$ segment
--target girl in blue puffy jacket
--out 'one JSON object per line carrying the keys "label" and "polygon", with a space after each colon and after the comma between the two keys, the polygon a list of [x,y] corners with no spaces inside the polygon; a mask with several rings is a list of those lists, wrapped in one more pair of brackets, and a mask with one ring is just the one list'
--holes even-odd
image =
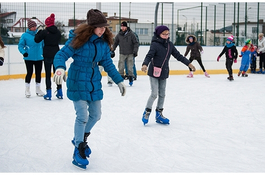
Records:
{"label": "girl in blue puffy jacket", "polygon": [[103,94],[101,80],[102,77],[98,65],[99,61],[107,73],[118,86],[123,97],[125,94],[125,86],[123,82],[123,79],[117,70],[110,56],[110,48],[113,42],[113,37],[111,31],[105,26],[108,26],[106,19],[102,12],[96,9],[90,9],[87,14],[87,22],[78,26],[75,30],[70,30],[69,39],[61,50],[56,53],[54,60],[54,65],[56,70],[53,79],[56,84],[61,84],[65,78],[66,62],[71,56],[73,60],[68,71],[68,77],[66,82],[67,90],[67,97],[73,101],[74,107],[76,112],[76,116],[74,128],[74,138],[72,142],[75,146],[72,163],[81,168],[85,169],[89,162],[86,157],[89,157],[91,151],[86,142],[91,130],[99,119],[101,118],[101,101],[103,98]]}

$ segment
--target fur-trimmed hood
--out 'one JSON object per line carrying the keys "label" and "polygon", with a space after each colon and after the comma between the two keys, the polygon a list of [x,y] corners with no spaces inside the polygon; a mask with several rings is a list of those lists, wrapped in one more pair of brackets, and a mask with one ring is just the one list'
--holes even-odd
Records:
{"label": "fur-trimmed hood", "polygon": [[189,39],[189,37],[193,37],[193,42],[197,42],[197,39],[195,35],[188,35],[186,38],[185,42],[188,44],[190,44]]}

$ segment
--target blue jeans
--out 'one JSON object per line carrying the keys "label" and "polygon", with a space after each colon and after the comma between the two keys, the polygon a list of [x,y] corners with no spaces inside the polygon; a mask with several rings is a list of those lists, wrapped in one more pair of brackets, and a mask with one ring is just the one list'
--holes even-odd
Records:
{"label": "blue jeans", "polygon": [[[133,68],[133,73],[135,78],[137,78],[137,73],[135,63],[135,56],[133,59],[133,65],[134,63]],[[125,72],[128,77],[128,70],[126,62],[125,63]]]}
{"label": "blue jeans", "polygon": [[79,144],[84,141],[84,135],[85,133],[89,133],[98,120],[100,120],[101,116],[101,101],[88,101],[80,100],[78,101],[73,101],[75,110],[76,112],[76,117],[75,121],[74,130],[75,146],[78,147]]}

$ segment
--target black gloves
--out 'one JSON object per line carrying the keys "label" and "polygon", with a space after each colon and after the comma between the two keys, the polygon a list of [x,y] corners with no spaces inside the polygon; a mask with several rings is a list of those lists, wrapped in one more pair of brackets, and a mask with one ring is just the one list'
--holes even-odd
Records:
{"label": "black gloves", "polygon": [[115,57],[115,53],[116,52],[112,51],[109,53],[111,54],[111,58],[114,58]]}
{"label": "black gloves", "polygon": [[133,56],[136,57],[137,57],[137,53],[133,53]]}
{"label": "black gloves", "polygon": [[4,62],[4,58],[2,57],[0,57],[0,66],[2,66]]}
{"label": "black gloves", "polygon": [[28,53],[24,53],[23,55],[24,57],[28,57]]}

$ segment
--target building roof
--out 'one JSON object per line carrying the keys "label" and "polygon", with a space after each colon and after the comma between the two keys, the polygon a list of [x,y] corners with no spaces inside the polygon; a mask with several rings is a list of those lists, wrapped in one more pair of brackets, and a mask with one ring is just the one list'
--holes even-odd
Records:
{"label": "building roof", "polygon": [[11,15],[16,14],[16,12],[6,12],[4,13],[0,13],[0,18],[5,18]]}

